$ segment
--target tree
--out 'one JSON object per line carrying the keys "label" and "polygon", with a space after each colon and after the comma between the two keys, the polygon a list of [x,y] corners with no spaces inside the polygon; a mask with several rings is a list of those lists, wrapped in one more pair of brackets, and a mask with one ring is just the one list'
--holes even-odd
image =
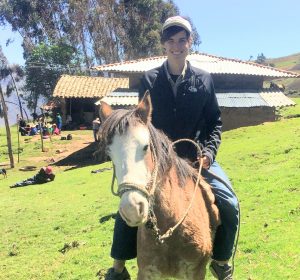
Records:
{"label": "tree", "polygon": [[266,58],[263,53],[259,54],[258,55],[256,60],[254,61],[259,64],[266,65]]}
{"label": "tree", "polygon": [[[167,17],[179,14],[179,10],[172,0],[137,0],[133,1],[121,0],[10,0],[0,2],[0,25],[11,24],[13,31],[19,31],[24,40],[23,44],[25,57],[29,56],[35,47],[40,44],[55,45],[63,40],[66,44],[81,52],[84,64],[88,68],[94,64],[111,63],[129,59],[158,55],[162,55],[162,49],[160,43],[160,34],[162,25]],[[194,46],[200,45],[200,38],[194,26]]]}
{"label": "tree", "polygon": [[[24,57],[26,62],[26,87],[27,93],[24,98],[27,102],[30,109],[36,110],[38,99],[42,96],[50,98],[56,82],[59,76],[64,73],[80,73],[83,65],[87,69],[96,64],[105,64],[151,56],[161,55],[163,51],[160,42],[160,34],[163,22],[170,16],[179,14],[179,10],[172,0],[66,0],[8,0],[0,2],[0,25],[10,25],[13,31],[19,32],[23,38]],[[194,36],[193,46],[196,47],[201,43],[196,28],[192,25]]]}
{"label": "tree", "polygon": [[28,56],[25,65],[26,81],[25,90],[25,94],[23,97],[27,102],[29,108],[31,108],[35,114],[38,103],[39,97],[45,97],[46,99],[50,99],[58,79],[64,73],[81,73],[81,69],[76,65],[80,65],[79,56],[73,47],[63,42],[59,43],[54,45],[40,44],[35,47]]}
{"label": "tree", "polygon": [[[0,110],[5,122],[6,134],[7,138],[8,156],[9,154],[10,164],[11,168],[14,168],[14,161],[12,147],[11,135],[9,123],[7,113],[7,107],[4,98],[4,94],[2,90],[1,82],[6,79],[13,76],[12,70],[14,70],[14,73],[20,74],[16,77],[22,76],[22,71],[19,67],[15,66],[11,69],[8,65],[8,62],[2,51],[2,47],[0,45],[0,102],[1,106]],[[12,91],[13,84],[12,83],[12,79],[9,82],[8,80],[6,94],[9,95]]]}

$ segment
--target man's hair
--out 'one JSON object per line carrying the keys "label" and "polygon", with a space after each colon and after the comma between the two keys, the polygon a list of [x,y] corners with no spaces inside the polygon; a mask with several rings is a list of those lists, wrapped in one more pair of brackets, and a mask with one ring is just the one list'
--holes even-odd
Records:
{"label": "man's hair", "polygon": [[161,42],[162,44],[169,40],[171,37],[178,33],[182,31],[185,31],[187,39],[189,39],[191,35],[187,30],[182,27],[178,26],[170,26],[170,27],[164,30],[161,35]]}

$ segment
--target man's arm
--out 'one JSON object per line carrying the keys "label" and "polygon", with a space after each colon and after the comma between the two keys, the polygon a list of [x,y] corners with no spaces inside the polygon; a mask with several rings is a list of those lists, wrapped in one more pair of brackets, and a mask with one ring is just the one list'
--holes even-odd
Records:
{"label": "man's arm", "polygon": [[210,75],[208,75],[205,80],[204,83],[208,97],[208,99],[205,105],[204,112],[205,119],[206,125],[207,130],[206,143],[203,149],[204,163],[204,167],[208,168],[212,164],[215,159],[219,147],[221,142],[221,133],[222,129],[221,112],[219,108],[216,96],[212,79]]}

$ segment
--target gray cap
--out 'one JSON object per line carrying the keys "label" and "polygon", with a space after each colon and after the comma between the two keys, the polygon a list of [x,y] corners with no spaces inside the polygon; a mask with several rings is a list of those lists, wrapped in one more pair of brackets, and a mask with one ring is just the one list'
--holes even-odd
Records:
{"label": "gray cap", "polygon": [[173,16],[168,18],[163,25],[162,30],[162,32],[166,29],[172,26],[179,26],[183,28],[190,33],[192,33],[192,29],[191,25],[188,20],[187,20],[180,16]]}

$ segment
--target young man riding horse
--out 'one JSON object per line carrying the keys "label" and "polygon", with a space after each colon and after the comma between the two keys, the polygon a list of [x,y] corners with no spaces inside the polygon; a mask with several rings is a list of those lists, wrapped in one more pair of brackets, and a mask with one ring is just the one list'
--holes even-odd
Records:
{"label": "young man riding horse", "polygon": [[[217,279],[228,280],[233,279],[231,266],[228,264],[233,252],[235,237],[238,225],[238,201],[232,189],[206,171],[211,171],[220,177],[230,186],[229,180],[215,159],[221,140],[221,129],[222,125],[219,106],[217,102],[212,79],[210,74],[194,67],[186,60],[192,41],[192,29],[190,23],[179,15],[167,19],[162,28],[161,42],[168,58],[161,66],[145,73],[141,81],[140,91],[140,100],[148,89],[150,92],[153,109],[152,116],[152,124],[163,132],[173,141],[183,138],[192,139],[199,143],[202,149],[203,171],[202,175],[212,188],[220,214],[222,224],[218,228],[215,236],[211,263],[210,268],[213,274]],[[136,257],[137,228],[128,226],[118,214],[116,220],[111,255],[114,260],[113,266],[108,272],[105,279],[109,280],[118,279],[131,279],[125,267],[125,261]],[[198,156],[194,147],[188,143],[181,143],[175,146],[177,154],[197,165]]]}

